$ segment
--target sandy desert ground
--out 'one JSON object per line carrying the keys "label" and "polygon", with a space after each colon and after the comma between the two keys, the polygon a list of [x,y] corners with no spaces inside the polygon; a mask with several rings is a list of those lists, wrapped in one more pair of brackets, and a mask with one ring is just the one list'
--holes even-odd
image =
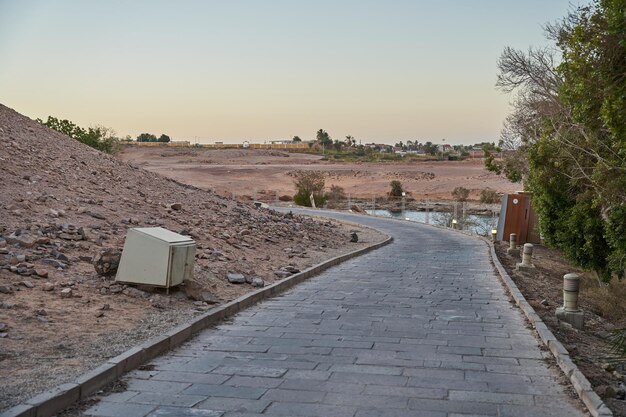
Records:
{"label": "sandy desert ground", "polygon": [[181,149],[171,148],[148,148],[128,147],[117,156],[124,161],[130,162],[148,170],[200,188],[213,190],[221,194],[231,194],[271,201],[278,195],[293,195],[295,191],[293,173],[298,170],[320,170],[326,173],[326,186],[339,185],[353,198],[369,199],[375,197],[383,197],[389,190],[391,180],[398,180],[415,200],[452,200],[451,193],[456,186],[462,186],[471,190],[470,199],[478,199],[481,190],[489,187],[501,193],[509,193],[520,189],[522,184],[513,184],[485,169],[482,160],[410,162],[358,163],[326,161],[317,155],[270,150],[230,149],[219,150],[196,148]]}

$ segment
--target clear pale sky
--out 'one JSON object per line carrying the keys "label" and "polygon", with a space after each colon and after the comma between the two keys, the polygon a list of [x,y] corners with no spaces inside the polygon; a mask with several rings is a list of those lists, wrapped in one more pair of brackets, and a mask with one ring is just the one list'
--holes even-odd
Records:
{"label": "clear pale sky", "polygon": [[310,140],[321,127],[338,140],[351,133],[357,140],[393,143],[401,139],[453,143],[472,143],[483,140],[496,141],[511,98],[494,89],[497,59],[506,45],[519,48],[547,45],[541,26],[565,15],[570,6],[569,0],[305,0],[159,1],[153,0],[59,1],[0,0],[0,102],[32,118],[54,116],[69,119],[82,126],[100,124],[112,128],[121,136],[143,133],[168,134],[175,140],[242,142],[299,137]]}

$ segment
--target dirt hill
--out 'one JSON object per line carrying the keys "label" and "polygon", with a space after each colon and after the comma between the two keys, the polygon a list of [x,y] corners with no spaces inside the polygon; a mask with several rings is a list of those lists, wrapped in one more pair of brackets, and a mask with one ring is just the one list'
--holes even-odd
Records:
{"label": "dirt hill", "polygon": [[[342,225],[281,214],[246,203],[225,199],[211,192],[185,185],[91,149],[0,104],[0,373],[4,382],[0,388],[0,411],[46,388],[66,381],[137,343],[210,307],[211,303],[227,301],[253,289],[250,284],[230,284],[226,276],[230,272],[241,273],[247,278],[260,277],[267,283],[341,253],[354,249],[363,244],[348,244],[350,229]],[[97,275],[91,260],[105,248],[121,250],[128,228],[160,226],[193,237],[198,247],[193,282],[166,295],[163,290],[116,285],[113,278]],[[362,231],[361,235],[379,239],[373,232]]]}

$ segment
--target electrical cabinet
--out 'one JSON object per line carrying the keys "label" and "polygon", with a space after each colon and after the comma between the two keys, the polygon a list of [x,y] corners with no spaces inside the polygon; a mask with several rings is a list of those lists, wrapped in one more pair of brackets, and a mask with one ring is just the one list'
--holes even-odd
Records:
{"label": "electrical cabinet", "polygon": [[160,227],[152,228],[132,228],[128,230],[115,281],[130,283],[158,286],[167,288],[181,284],[184,280],[192,279],[195,258],[196,244],[190,237],[181,235]]}

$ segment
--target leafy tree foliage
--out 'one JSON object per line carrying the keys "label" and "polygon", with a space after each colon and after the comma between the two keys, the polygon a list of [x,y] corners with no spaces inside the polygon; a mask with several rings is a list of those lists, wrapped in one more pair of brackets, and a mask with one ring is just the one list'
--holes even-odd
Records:
{"label": "leafy tree foliage", "polygon": [[298,143],[302,142],[302,140],[299,136],[295,136],[292,138],[292,142],[294,143]]}
{"label": "leafy tree foliage", "polygon": [[423,145],[423,149],[426,154],[432,155],[436,155],[438,151],[438,146],[429,141],[428,141]]}
{"label": "leafy tree foliage", "polygon": [[161,134],[157,139],[157,136],[153,134],[147,133],[143,133],[137,136],[137,142],[151,142],[168,143],[172,140],[171,139],[168,135],[164,134]]}
{"label": "leafy tree foliage", "polygon": [[561,21],[546,28],[547,36],[554,41],[561,54],[558,65],[550,49],[531,49],[527,53],[506,47],[498,64],[500,72],[497,85],[506,92],[516,91],[515,111],[506,119],[500,144],[514,150],[503,162],[486,158],[488,168],[506,175],[513,180],[523,180],[527,189],[533,192],[533,203],[539,213],[541,230],[548,243],[560,248],[574,261],[584,267],[595,270],[606,280],[612,275],[623,276],[626,266],[626,136],[626,2],[614,0],[595,0],[591,5],[573,10]]}
{"label": "leafy tree foliage", "polygon": [[157,142],[157,137],[153,134],[145,133],[143,133],[137,136],[137,142]]}
{"label": "leafy tree foliage", "polygon": [[316,133],[316,139],[319,144],[327,147],[333,145],[333,141],[327,132],[322,129],[319,129]]}
{"label": "leafy tree foliage", "polygon": [[325,180],[324,173],[320,171],[299,171],[296,173],[295,184],[297,192],[294,196],[294,202],[299,205],[309,207],[311,206],[310,197],[312,193],[317,208],[323,206],[326,200],[324,193]]}
{"label": "leafy tree foliage", "polygon": [[37,122],[41,123],[52,129],[64,134],[89,146],[104,152],[111,153],[115,144],[119,139],[115,136],[115,132],[111,129],[101,126],[90,127],[85,129],[66,119],[59,119],[52,116],[48,116],[47,121],[44,123],[41,119],[37,119]]}
{"label": "leafy tree foliage", "polygon": [[389,195],[392,197],[401,197],[404,190],[403,189],[401,182],[397,180],[393,180],[390,184],[391,190]]}

